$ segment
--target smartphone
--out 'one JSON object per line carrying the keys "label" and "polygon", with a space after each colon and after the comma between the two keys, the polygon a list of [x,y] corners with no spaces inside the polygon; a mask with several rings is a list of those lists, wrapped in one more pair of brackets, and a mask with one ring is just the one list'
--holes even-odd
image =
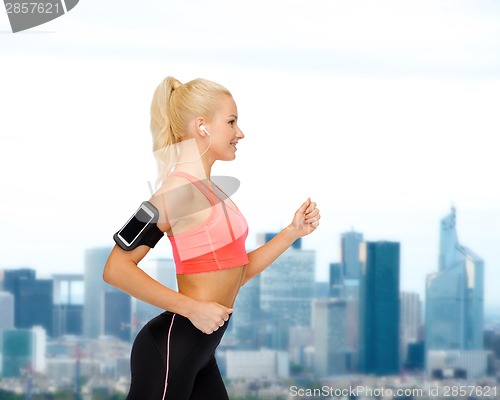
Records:
{"label": "smartphone", "polygon": [[135,244],[138,239],[150,224],[157,222],[158,212],[156,208],[149,202],[143,202],[137,210],[127,222],[116,234],[116,238],[128,248]]}

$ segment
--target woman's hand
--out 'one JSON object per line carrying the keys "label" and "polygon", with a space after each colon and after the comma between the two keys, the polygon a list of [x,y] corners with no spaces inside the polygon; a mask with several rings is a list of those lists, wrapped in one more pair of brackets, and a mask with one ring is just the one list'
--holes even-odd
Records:
{"label": "woman's hand", "polygon": [[194,305],[189,313],[186,317],[191,321],[193,325],[204,333],[209,334],[214,332],[224,325],[228,321],[229,317],[233,310],[215,302],[201,301],[195,301]]}
{"label": "woman's hand", "polygon": [[300,207],[295,214],[292,222],[288,228],[293,231],[297,238],[299,238],[309,234],[313,232],[319,225],[320,214],[315,202],[312,202],[309,197]]}

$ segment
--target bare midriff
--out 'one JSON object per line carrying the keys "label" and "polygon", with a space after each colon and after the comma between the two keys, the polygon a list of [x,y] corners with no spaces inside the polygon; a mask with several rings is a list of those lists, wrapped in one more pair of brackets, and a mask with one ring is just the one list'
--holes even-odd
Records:
{"label": "bare midriff", "polygon": [[177,274],[178,289],[180,293],[199,301],[207,301],[219,303],[227,307],[232,308],[235,300],[245,276],[247,265],[224,270],[191,274]]}

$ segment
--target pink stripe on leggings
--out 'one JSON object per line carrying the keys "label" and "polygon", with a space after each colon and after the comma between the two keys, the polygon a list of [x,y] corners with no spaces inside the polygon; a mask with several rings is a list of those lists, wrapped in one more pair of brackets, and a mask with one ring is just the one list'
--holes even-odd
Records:
{"label": "pink stripe on leggings", "polygon": [[173,314],[171,322],[169,329],[167,340],[167,345],[166,364],[166,375],[165,382],[164,391],[162,399],[163,400],[165,399],[166,392],[168,384],[169,361],[169,356],[170,338],[171,332],[173,325],[175,314]]}

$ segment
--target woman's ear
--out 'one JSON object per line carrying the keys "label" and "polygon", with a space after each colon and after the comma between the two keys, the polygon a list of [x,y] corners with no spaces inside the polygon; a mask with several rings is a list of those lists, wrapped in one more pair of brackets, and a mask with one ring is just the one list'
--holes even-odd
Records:
{"label": "woman's ear", "polygon": [[205,122],[204,118],[203,117],[199,117],[195,119],[195,127],[197,134],[198,134],[203,137],[208,136],[210,136],[210,134],[204,124]]}

